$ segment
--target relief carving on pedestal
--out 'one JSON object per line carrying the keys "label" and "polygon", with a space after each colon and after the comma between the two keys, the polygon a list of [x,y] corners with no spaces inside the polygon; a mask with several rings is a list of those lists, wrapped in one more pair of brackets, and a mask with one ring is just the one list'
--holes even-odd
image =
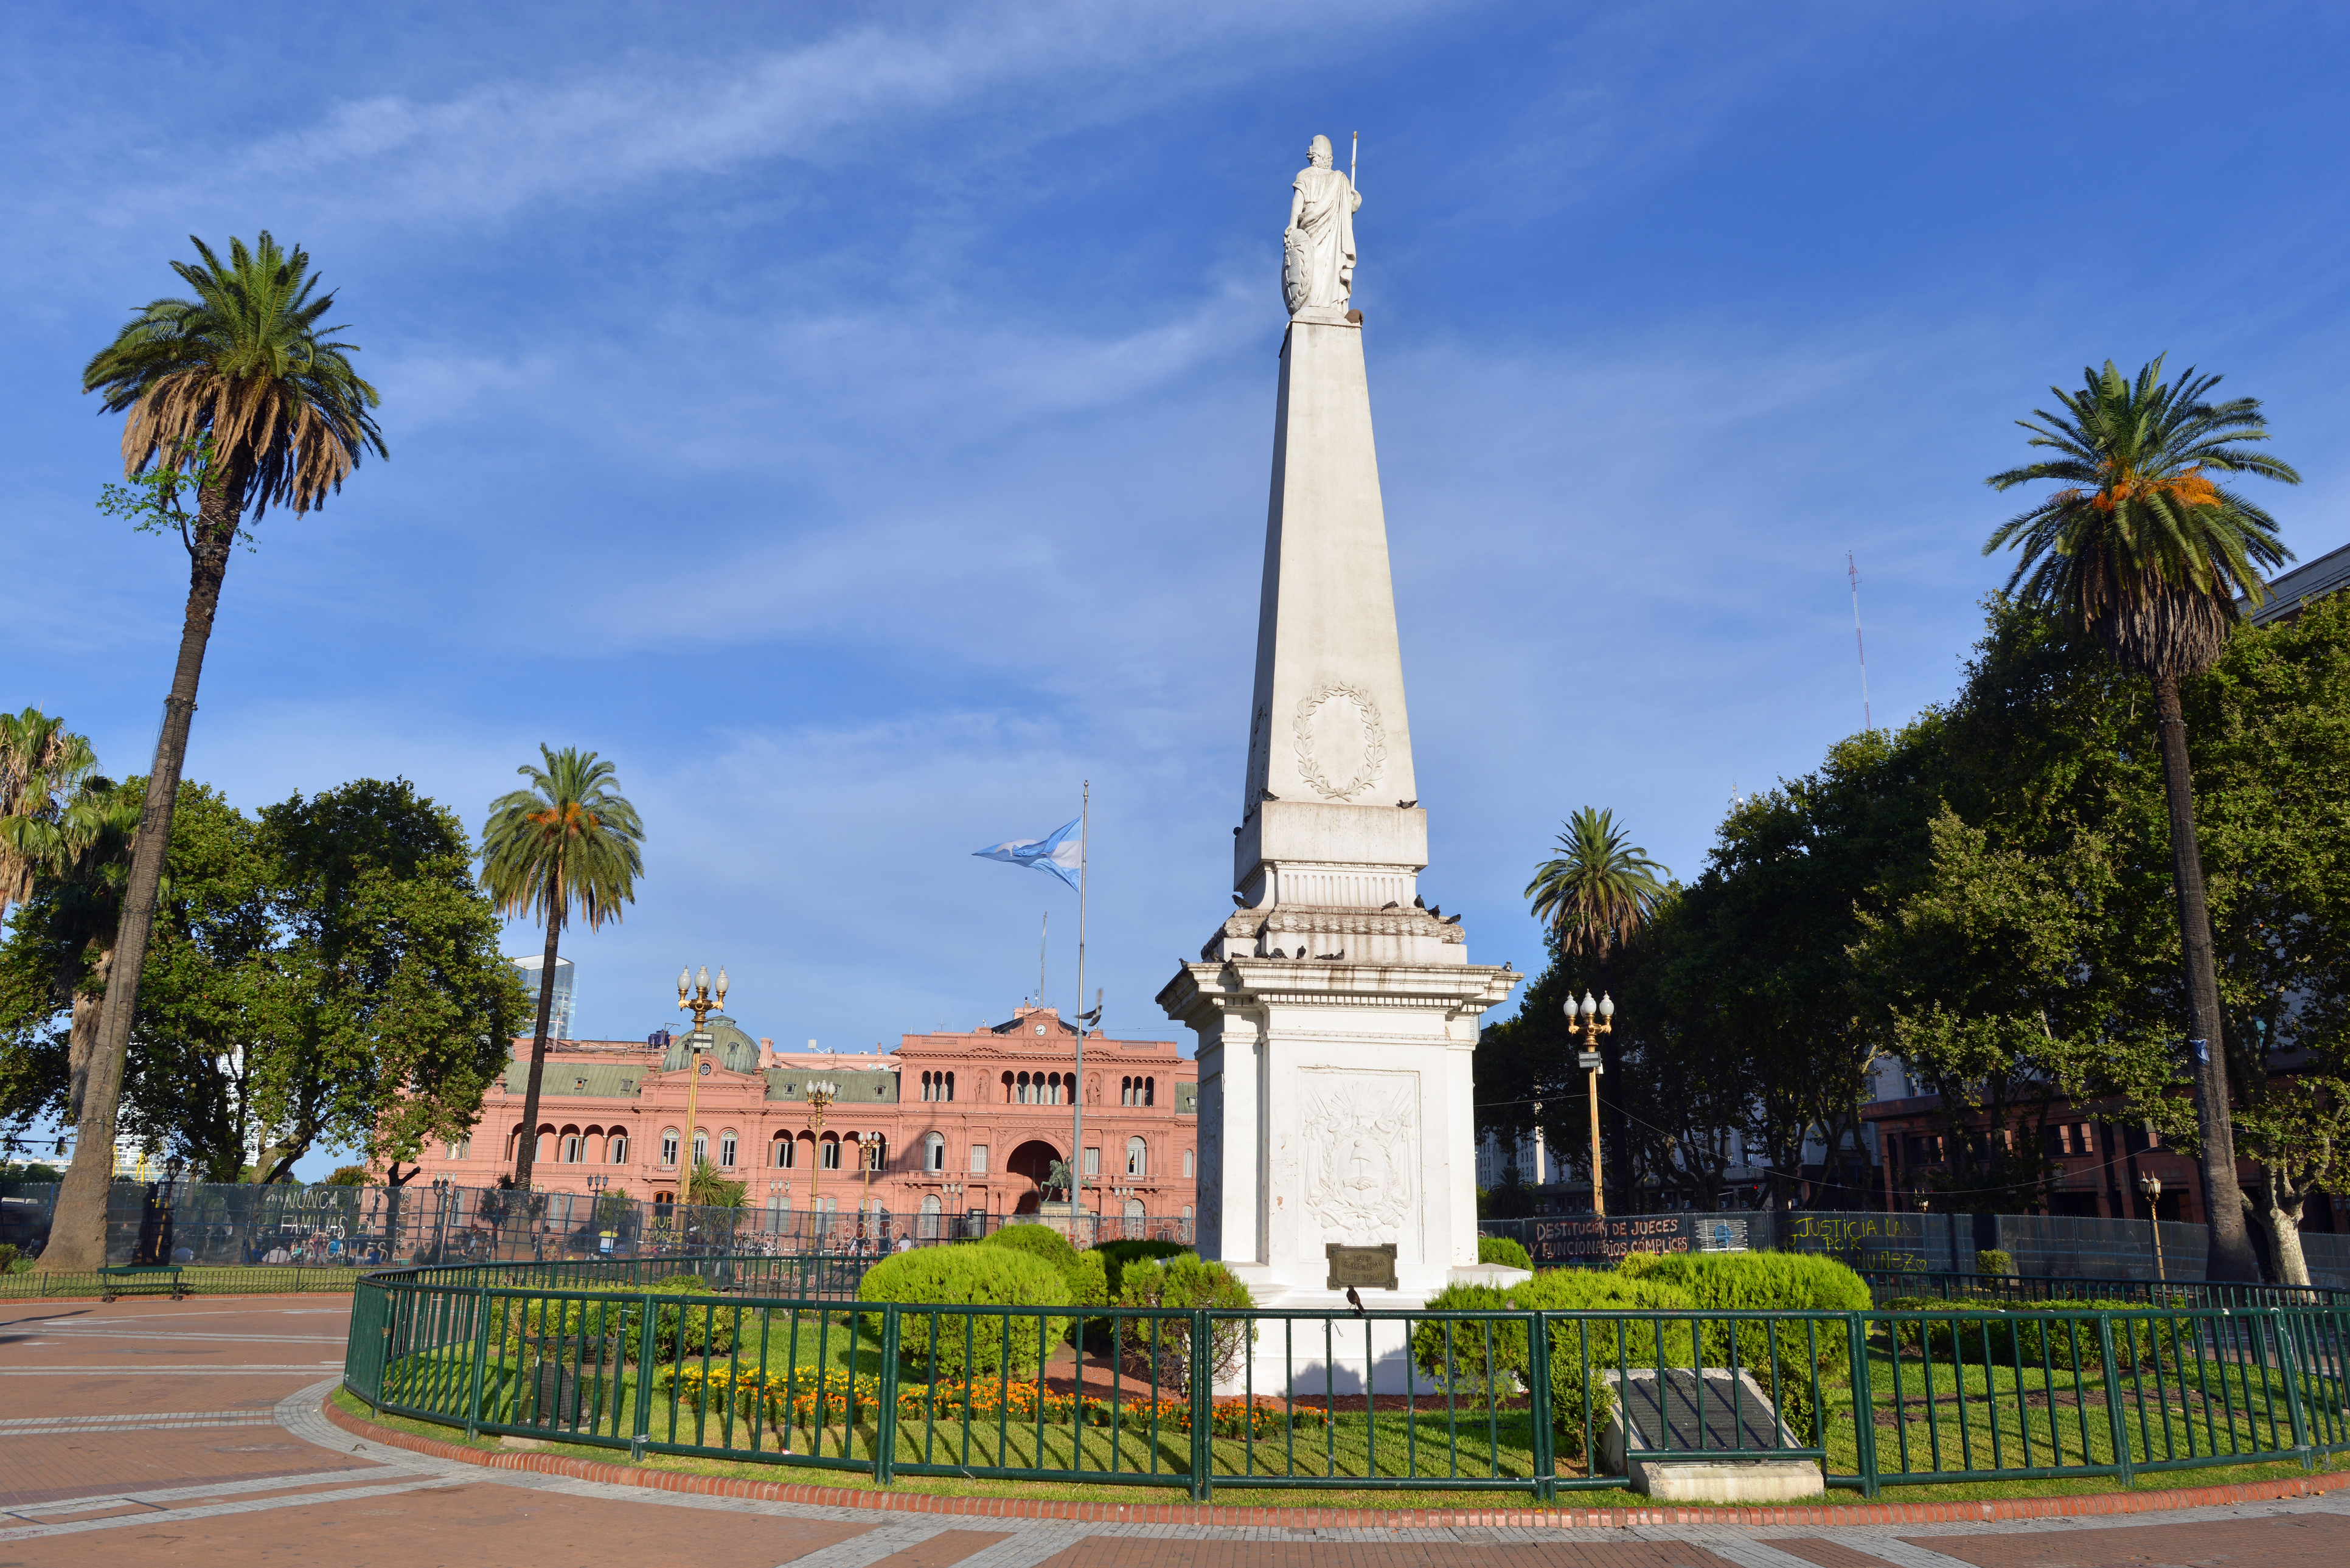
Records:
{"label": "relief carving on pedestal", "polygon": [[[1385,762],[1385,737],[1379,709],[1368,691],[1350,682],[1326,682],[1301,701],[1293,722],[1294,743],[1303,781],[1326,800],[1346,802],[1376,784]],[[1352,725],[1335,725],[1322,717],[1325,707],[1335,702],[1355,720]],[[1337,742],[1330,755],[1322,755],[1326,743]],[[1342,774],[1342,782],[1333,783],[1327,774]]]}
{"label": "relief carving on pedestal", "polygon": [[1307,1210],[1322,1226],[1326,1236],[1354,1246],[1401,1241],[1415,1199],[1417,1184],[1419,1083],[1414,1074],[1344,1075],[1315,1072],[1307,1074],[1308,1096],[1303,1129],[1304,1180]]}

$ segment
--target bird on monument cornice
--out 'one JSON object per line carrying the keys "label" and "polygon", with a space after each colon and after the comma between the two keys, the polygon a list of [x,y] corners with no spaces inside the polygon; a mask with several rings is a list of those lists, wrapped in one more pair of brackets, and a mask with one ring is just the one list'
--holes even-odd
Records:
{"label": "bird on monument cornice", "polygon": [[1399,800],[1397,804],[1399,809],[1409,809],[1416,808],[1419,803],[1417,797],[1409,800]]}
{"label": "bird on monument cornice", "polygon": [[1415,908],[1423,909],[1427,908],[1423,896],[1416,894],[1413,902]]}

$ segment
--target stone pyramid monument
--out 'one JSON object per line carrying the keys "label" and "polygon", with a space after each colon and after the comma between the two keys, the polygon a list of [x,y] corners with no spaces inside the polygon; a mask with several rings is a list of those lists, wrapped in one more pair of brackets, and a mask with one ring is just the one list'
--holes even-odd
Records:
{"label": "stone pyramid monument", "polygon": [[1350,308],[1357,193],[1319,136],[1295,185],[1283,273],[1291,320],[1281,358],[1253,697],[1233,874],[1238,907],[1157,997],[1170,1015],[1197,1032],[1200,1071],[1199,1250],[1246,1280],[1261,1306],[1341,1306],[1351,1284],[1370,1307],[1416,1304],[1456,1277],[1478,1277],[1471,1062],[1481,1016],[1524,978],[1506,968],[1471,966],[1460,920],[1422,909],[1416,879],[1427,862],[1427,815],[1418,798],[1365,365],[1361,311]]}

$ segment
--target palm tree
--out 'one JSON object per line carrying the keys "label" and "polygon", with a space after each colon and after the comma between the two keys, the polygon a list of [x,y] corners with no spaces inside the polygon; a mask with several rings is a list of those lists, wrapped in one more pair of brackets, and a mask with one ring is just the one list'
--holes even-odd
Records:
{"label": "palm tree", "polygon": [[[1568,819],[1556,843],[1562,854],[1542,864],[1524,891],[1536,919],[1554,929],[1562,954],[1596,959],[1602,992],[1612,992],[1614,954],[1637,939],[1669,890],[1669,871],[1648,857],[1644,848],[1627,846],[1628,830],[1617,825],[1611,811],[1584,807]],[[1628,1142],[1620,1096],[1620,1048],[1613,1034],[1601,1038],[1603,1063],[1602,1108],[1609,1144],[1620,1151]],[[1614,1159],[1609,1168],[1621,1171],[1621,1159]]]}
{"label": "palm tree", "polygon": [[47,716],[36,707],[28,707],[17,715],[0,713],[0,917],[32,896],[44,859],[38,848],[16,848],[16,838],[57,824],[67,797],[96,769],[96,760],[86,739],[65,729],[62,718]]}
{"label": "palm tree", "polygon": [[70,1005],[66,1119],[79,1124],[98,1046],[101,1001],[109,979],[120,929],[120,906],[141,809],[136,790],[100,777],[83,779],[72,798],[50,815],[0,816],[0,856],[29,870],[47,947],[53,957],[52,995],[57,1005]]}
{"label": "palm tree", "polygon": [[58,1004],[70,1006],[67,1119],[78,1123],[98,1035],[99,1004],[107,982],[119,924],[120,894],[139,816],[139,804],[110,780],[96,776],[97,760],[86,738],[64,729],[64,722],[30,706],[18,715],[0,714],[0,913],[36,899],[47,946],[56,957],[51,992]]}
{"label": "palm tree", "polygon": [[1989,476],[1999,492],[2040,480],[2064,486],[1998,528],[1983,547],[1985,555],[2013,545],[2022,551],[2007,587],[2101,640],[2123,670],[2147,677],[2152,688],[2171,832],[2174,879],[2189,1009],[2190,1053],[2210,1234],[2208,1272],[2215,1280],[2258,1278],[2236,1171],[2213,949],[2198,844],[2179,682],[2210,667],[2235,621],[2238,594],[2257,606],[2266,596],[2257,566],[2272,568],[2291,559],[2268,513],[2214,482],[2212,474],[2248,473],[2295,484],[2300,476],[2282,462],[2241,444],[2269,439],[2256,399],[2213,402],[2206,397],[2221,378],[2188,372],[2165,383],[2160,357],[2126,380],[2110,360],[2075,392],[2052,389],[2062,410],[2016,421],[2032,435],[2029,443],[2059,455]]}
{"label": "palm tree", "polygon": [[[357,349],[319,321],[333,306],[300,247],[286,252],[264,230],[252,248],[233,238],[227,263],[192,236],[200,262],[171,264],[192,296],[159,298],[140,310],[83,371],[83,390],[101,393],[106,412],[128,412],[121,445],[126,473],[148,496],[115,506],[140,517],[141,527],[175,526],[190,556],[191,576],[181,642],[124,894],[124,908],[73,1160],[59,1194],[43,1269],[85,1271],[103,1264],[106,1192],[110,1180],[117,1106],[202,668],[232,545],[273,504],[301,514],[320,506],[369,452],[389,456],[372,413],[380,396],[350,363]],[[192,520],[179,506],[183,485],[197,493]]]}
{"label": "palm tree", "polygon": [[561,929],[568,919],[582,919],[591,931],[621,918],[620,905],[633,899],[633,880],[643,871],[639,846],[643,833],[635,807],[617,793],[614,765],[570,747],[558,753],[542,744],[545,769],[525,764],[516,770],[533,787],[511,793],[493,804],[484,836],[482,882],[504,915],[541,919],[546,931],[534,1044],[514,1177],[515,1186],[527,1189],[535,1161],[538,1112]]}

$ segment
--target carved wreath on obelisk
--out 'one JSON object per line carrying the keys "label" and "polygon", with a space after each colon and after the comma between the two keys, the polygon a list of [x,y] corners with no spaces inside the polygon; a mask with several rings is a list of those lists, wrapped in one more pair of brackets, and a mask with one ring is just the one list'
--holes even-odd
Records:
{"label": "carved wreath on obelisk", "polygon": [[1415,1189],[1417,1083],[1409,1076],[1391,1089],[1365,1077],[1345,1080],[1311,1102],[1305,1125],[1306,1207],[1326,1231],[1349,1244],[1371,1245],[1398,1241],[1412,1209]]}
{"label": "carved wreath on obelisk", "polygon": [[[1369,692],[1349,682],[1325,683],[1301,701],[1294,721],[1294,742],[1303,781],[1325,799],[1346,802],[1375,783],[1383,768],[1385,754],[1384,731],[1378,709]],[[1316,757],[1314,722],[1324,704],[1342,698],[1353,706],[1361,729],[1362,751],[1352,776],[1334,785],[1325,774]]]}

